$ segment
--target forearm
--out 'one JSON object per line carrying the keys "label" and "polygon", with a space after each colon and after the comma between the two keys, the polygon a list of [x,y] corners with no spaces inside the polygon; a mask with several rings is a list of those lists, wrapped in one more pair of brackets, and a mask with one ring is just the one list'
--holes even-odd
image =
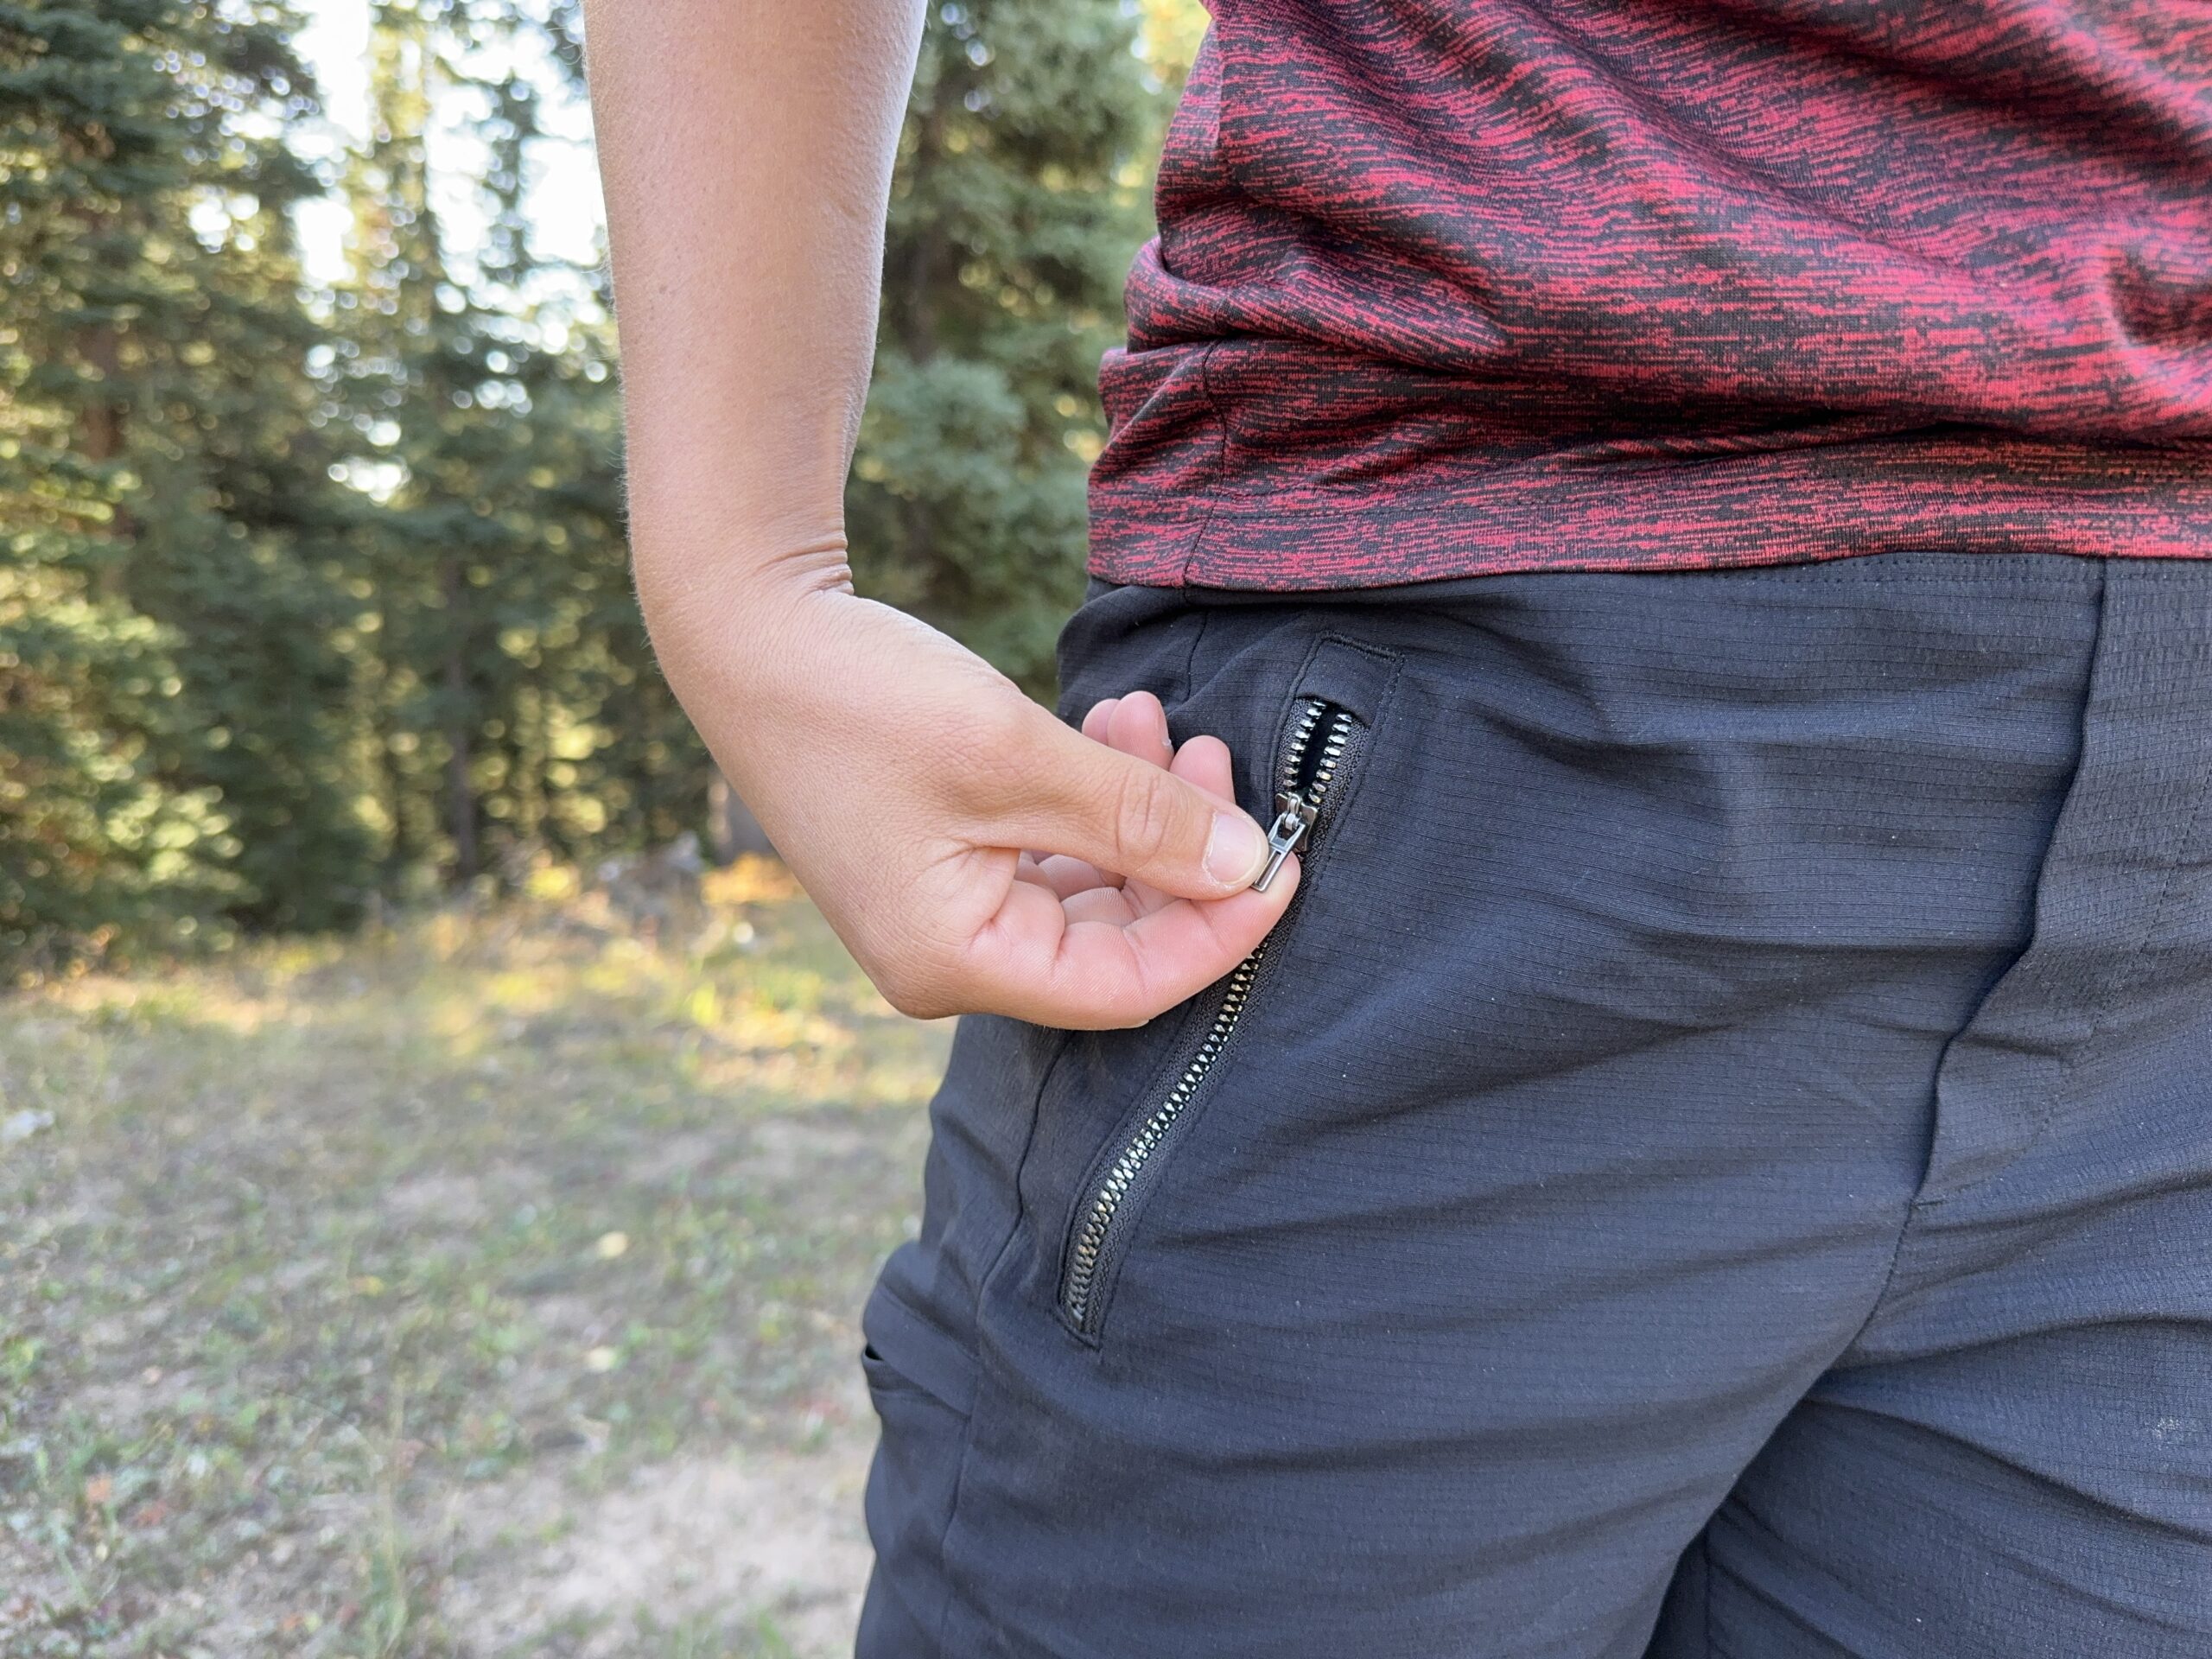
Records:
{"label": "forearm", "polygon": [[665,675],[723,768],[854,954],[899,1007],[930,1014],[982,1009],[1079,1027],[1138,1023],[1218,979],[1257,944],[1296,882],[1247,891],[1268,856],[1261,828],[1235,805],[1229,753],[1203,735],[1173,748],[1161,706],[1147,695],[1102,702],[1076,734],[975,654],[921,623],[850,592],[841,503],[871,365],[889,178],[921,26],[920,0],[587,0],[590,75],[614,257],[629,440],[631,533],[639,598]]}
{"label": "forearm", "polygon": [[863,405],[872,355],[888,184],[922,22],[918,0],[586,0],[589,69],[619,303],[627,423],[631,526],[639,588],[649,613],[696,598],[715,612],[763,578],[790,577],[804,587],[847,584],[842,494]]}

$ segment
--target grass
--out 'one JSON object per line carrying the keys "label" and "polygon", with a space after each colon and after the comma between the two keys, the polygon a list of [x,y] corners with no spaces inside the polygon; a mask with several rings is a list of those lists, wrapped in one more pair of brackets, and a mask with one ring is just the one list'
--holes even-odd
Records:
{"label": "grass", "polygon": [[853,1364],[856,1311],[876,1262],[914,1224],[923,1115],[948,1034],[891,1011],[775,866],[753,862],[709,880],[709,900],[642,936],[596,898],[557,893],[484,914],[435,913],[349,941],[267,944],[215,964],[74,979],[0,1000],[0,1653],[18,1656],[791,1656],[836,1650],[865,1563],[855,1491],[872,1427]]}

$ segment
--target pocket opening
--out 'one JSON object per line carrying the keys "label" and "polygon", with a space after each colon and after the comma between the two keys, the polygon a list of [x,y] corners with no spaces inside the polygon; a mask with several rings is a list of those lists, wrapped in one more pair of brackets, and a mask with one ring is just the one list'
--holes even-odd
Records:
{"label": "pocket opening", "polygon": [[1297,688],[1273,762],[1276,813],[1269,840],[1277,851],[1268,874],[1292,852],[1308,849],[1305,885],[1274,928],[1224,980],[1211,1018],[1183,1066],[1168,1072],[1166,1086],[1124,1116],[1087,1172],[1064,1233],[1056,1298],[1059,1319],[1077,1339],[1095,1346],[1101,1337],[1114,1286],[1148,1193],[1214,1088],[1255,994],[1268,978],[1270,957],[1281,954],[1319,868],[1325,832],[1356,789],[1382,709],[1395,683],[1396,657],[1327,636],[1317,642],[1294,683]]}

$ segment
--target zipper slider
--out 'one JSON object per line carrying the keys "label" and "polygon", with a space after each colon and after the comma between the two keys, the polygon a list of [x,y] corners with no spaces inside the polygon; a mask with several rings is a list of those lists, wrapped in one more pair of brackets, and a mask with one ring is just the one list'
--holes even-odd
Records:
{"label": "zipper slider", "polygon": [[1297,794],[1285,791],[1276,796],[1277,816],[1266,835],[1270,855],[1263,871],[1253,884],[1253,890],[1265,892],[1287,860],[1304,839],[1319,815],[1316,804]]}

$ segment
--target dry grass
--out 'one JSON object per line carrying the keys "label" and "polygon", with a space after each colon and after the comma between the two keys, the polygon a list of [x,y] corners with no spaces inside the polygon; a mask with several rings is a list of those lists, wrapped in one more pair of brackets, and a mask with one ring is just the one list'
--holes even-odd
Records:
{"label": "dry grass", "polygon": [[856,1310],[875,1262],[913,1224],[923,1113],[948,1033],[897,1016],[772,865],[711,879],[709,906],[657,918],[657,944],[594,898],[560,891],[487,915],[435,914],[351,942],[264,945],[219,965],[75,980],[0,1002],[0,1654],[29,1656],[781,1656],[835,1651],[846,1639],[866,1559],[856,1497],[872,1426],[853,1365]]}

